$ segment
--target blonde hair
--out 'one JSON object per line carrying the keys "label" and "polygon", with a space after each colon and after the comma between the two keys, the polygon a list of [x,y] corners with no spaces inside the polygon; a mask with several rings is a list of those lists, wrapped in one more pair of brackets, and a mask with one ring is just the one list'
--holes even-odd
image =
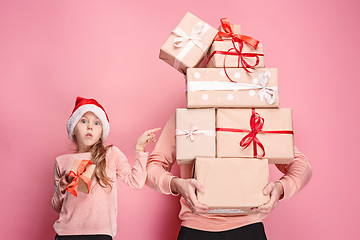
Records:
{"label": "blonde hair", "polygon": [[[113,145],[104,146],[101,137],[95,144],[91,146],[90,150],[91,154],[91,159],[94,165],[96,165],[94,173],[94,175],[97,181],[101,187],[105,188],[110,187],[110,190],[112,190],[112,183],[114,182],[111,178],[107,176],[106,171],[106,156],[107,150],[113,146]],[[77,153],[78,151],[78,146],[76,141],[76,137],[74,137],[74,141],[77,147]]]}

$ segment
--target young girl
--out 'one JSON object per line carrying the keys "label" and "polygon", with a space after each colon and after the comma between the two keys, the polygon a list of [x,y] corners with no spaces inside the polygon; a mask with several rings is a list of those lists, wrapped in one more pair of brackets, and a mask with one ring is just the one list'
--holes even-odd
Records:
{"label": "young girl", "polygon": [[[68,136],[76,145],[77,149],[75,153],[63,155],[56,158],[55,165],[55,192],[52,199],[52,205],[55,211],[59,212],[59,218],[54,224],[54,228],[57,234],[55,240],[68,239],[76,240],[81,239],[108,240],[115,236],[117,227],[116,219],[117,217],[117,192],[116,177],[118,177],[133,188],[140,189],[143,187],[146,179],[146,168],[148,153],[144,152],[144,148],[149,144],[156,141],[154,133],[160,130],[160,128],[149,130],[142,134],[136,143],[135,150],[135,161],[133,166],[130,166],[126,157],[117,147],[113,146],[104,147],[103,143],[106,139],[110,130],[108,117],[103,107],[96,100],[77,97],[75,107],[67,124]],[[69,176],[69,172],[75,160],[91,160],[94,165],[96,165],[92,180],[92,184],[88,194],[82,193],[74,194],[70,194],[69,189],[69,184],[75,179]]]}

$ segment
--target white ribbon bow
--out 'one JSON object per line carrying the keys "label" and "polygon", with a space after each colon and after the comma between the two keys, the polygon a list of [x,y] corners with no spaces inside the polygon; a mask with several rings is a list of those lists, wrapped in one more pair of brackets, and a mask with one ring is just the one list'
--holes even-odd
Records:
{"label": "white ribbon bow", "polygon": [[192,127],[190,131],[183,129],[176,129],[176,136],[186,135],[184,136],[189,137],[191,142],[195,141],[194,140],[194,135],[214,136],[215,136],[215,130],[198,130],[197,125],[192,125]]}
{"label": "white ribbon bow", "polygon": [[276,101],[276,97],[275,93],[278,92],[278,88],[277,86],[273,87],[267,87],[268,80],[270,76],[270,72],[267,72],[263,73],[259,72],[258,74],[261,87],[261,88],[258,93],[259,96],[262,103],[265,97],[266,101],[270,104],[272,104]]}
{"label": "white ribbon bow", "polygon": [[187,35],[184,31],[177,27],[173,30],[173,33],[180,37],[178,37],[174,39],[174,46],[179,47],[180,47],[184,46],[187,42],[191,40],[192,42],[205,52],[207,50],[207,46],[201,41],[204,41],[205,39],[203,35],[206,31],[205,24],[204,22],[198,22],[198,23],[194,25],[190,34],[191,35]]}

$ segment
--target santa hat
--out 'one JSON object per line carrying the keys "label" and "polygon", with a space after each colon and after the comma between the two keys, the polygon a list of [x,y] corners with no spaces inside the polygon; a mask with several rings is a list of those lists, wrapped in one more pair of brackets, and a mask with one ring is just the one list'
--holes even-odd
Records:
{"label": "santa hat", "polygon": [[73,142],[73,134],[75,127],[82,116],[87,112],[91,112],[95,114],[100,120],[102,124],[103,129],[102,136],[102,140],[104,141],[106,140],[110,130],[109,119],[106,113],[104,108],[94,99],[88,99],[80,97],[77,97],[73,111],[68,121],[67,126],[68,136]]}

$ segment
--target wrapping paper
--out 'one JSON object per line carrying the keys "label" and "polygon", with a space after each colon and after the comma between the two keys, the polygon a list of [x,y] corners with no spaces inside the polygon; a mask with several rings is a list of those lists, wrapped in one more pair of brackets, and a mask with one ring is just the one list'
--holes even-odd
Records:
{"label": "wrapping paper", "polygon": [[210,210],[208,213],[217,214],[245,215],[252,214],[251,208],[259,206],[269,201],[269,195],[264,195],[263,190],[269,182],[269,168],[267,159],[233,158],[196,158],[194,176],[204,187],[204,192],[197,192],[197,197],[200,202],[209,206]]}
{"label": "wrapping paper", "polygon": [[[250,123],[253,113],[253,109],[217,109],[217,157],[250,157],[267,158],[269,163],[284,164],[290,163],[294,158],[294,143],[293,139],[292,110],[289,108],[282,108],[280,109],[254,109],[254,112],[258,114],[259,118],[253,122],[256,127],[255,131],[251,127]],[[261,118],[263,119],[261,127]],[[256,132],[260,129],[260,132]],[[247,144],[249,146],[243,146]]]}
{"label": "wrapping paper", "polygon": [[216,152],[215,149],[215,109],[212,108],[208,109],[176,109],[176,157],[178,164],[185,164],[190,163],[194,161],[196,157],[215,157]]}
{"label": "wrapping paper", "polygon": [[214,38],[218,31],[200,19],[189,12],[186,13],[186,14],[161,48],[159,58],[163,60],[172,66],[176,69],[186,75],[186,69],[189,67],[195,67],[199,64],[206,54]]}
{"label": "wrapping paper", "polygon": [[[237,68],[243,66],[239,62],[239,56],[232,55],[218,54],[214,54],[208,62],[207,65],[208,68],[220,68],[224,67],[224,59],[225,61],[225,68]],[[208,55],[209,59],[214,51],[222,51],[226,52],[230,49],[234,47],[234,46],[231,40],[227,40],[223,41],[214,41],[210,48]],[[250,53],[263,54],[263,46],[260,42],[256,49],[252,47],[247,44],[243,44],[242,53]],[[259,64],[254,68],[261,68],[265,67],[264,56],[259,56]],[[255,57],[244,57],[244,58],[248,64],[253,65],[257,62]],[[232,50],[231,52],[233,53],[236,51]],[[236,44],[237,48],[239,46]]]}
{"label": "wrapping paper", "polygon": [[232,81],[225,75],[225,71],[221,68],[188,68],[187,73],[187,108],[220,107],[249,107],[274,108],[279,106],[278,81],[278,70],[275,68],[256,68],[253,73],[249,73],[241,68],[228,68],[227,73],[233,81]]}

